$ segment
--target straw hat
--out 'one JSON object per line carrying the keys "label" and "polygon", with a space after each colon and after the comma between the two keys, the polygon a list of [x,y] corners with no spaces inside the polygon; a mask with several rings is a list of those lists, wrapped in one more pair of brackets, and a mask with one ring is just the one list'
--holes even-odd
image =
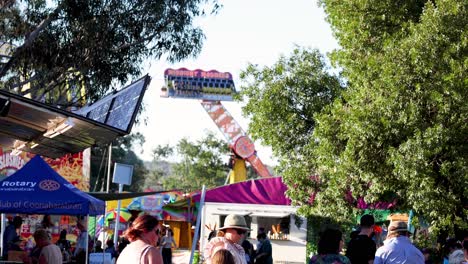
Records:
{"label": "straw hat", "polygon": [[248,228],[244,217],[239,215],[231,214],[225,218],[224,225],[223,227],[218,230],[230,229],[229,228],[235,229],[239,229],[246,230],[250,231],[251,229]]}
{"label": "straw hat", "polygon": [[388,228],[388,233],[392,233],[405,232],[403,231],[409,232],[407,223],[403,221],[392,221]]}

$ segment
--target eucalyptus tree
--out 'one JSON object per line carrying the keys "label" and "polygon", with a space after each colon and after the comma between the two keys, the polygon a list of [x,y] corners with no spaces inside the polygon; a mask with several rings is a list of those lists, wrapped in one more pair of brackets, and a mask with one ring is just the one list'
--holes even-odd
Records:
{"label": "eucalyptus tree", "polygon": [[0,40],[16,46],[8,62],[0,66],[0,88],[24,95],[29,93],[32,98],[58,105],[80,104],[85,101],[93,102],[118,85],[122,84],[135,77],[140,77],[144,61],[149,58],[156,59],[164,58],[172,63],[196,55],[200,52],[204,38],[202,30],[193,22],[199,17],[217,12],[219,6],[216,0],[162,1],[139,0],[133,1],[112,0],[106,1],[78,0],[55,0],[51,1],[37,0],[16,1],[10,0],[0,2]]}

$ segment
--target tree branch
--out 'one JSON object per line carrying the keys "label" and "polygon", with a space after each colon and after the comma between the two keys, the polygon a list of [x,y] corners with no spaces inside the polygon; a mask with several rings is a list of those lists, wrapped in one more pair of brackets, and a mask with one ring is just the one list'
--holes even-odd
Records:
{"label": "tree branch", "polygon": [[25,41],[22,45],[15,49],[15,50],[10,59],[2,68],[0,72],[0,78],[4,76],[13,65],[15,60],[16,60],[19,53],[23,50],[31,46],[42,30],[48,26],[57,16],[61,10],[62,8],[62,4],[60,3],[55,10],[51,13],[29,34],[28,35]]}
{"label": "tree branch", "polygon": [[13,90],[13,89],[21,87],[37,79],[38,79],[38,75],[34,75],[34,76],[22,82],[17,83],[13,84],[9,87],[9,90]]}
{"label": "tree branch", "polygon": [[[143,43],[152,39],[162,32],[172,21],[172,19],[168,18],[165,24],[160,26],[159,27],[156,31],[157,32],[148,36],[149,37],[142,38],[134,42],[130,43],[123,44],[113,51],[118,51],[122,49],[126,48]],[[1,78],[1,74],[0,76]]]}
{"label": "tree branch", "polygon": [[134,42],[130,43],[123,44],[121,45],[113,51],[118,51],[122,49],[123,49],[136,45],[143,43],[150,40],[155,37],[155,36],[159,34],[159,32],[154,34],[153,34],[145,38],[142,38]]}

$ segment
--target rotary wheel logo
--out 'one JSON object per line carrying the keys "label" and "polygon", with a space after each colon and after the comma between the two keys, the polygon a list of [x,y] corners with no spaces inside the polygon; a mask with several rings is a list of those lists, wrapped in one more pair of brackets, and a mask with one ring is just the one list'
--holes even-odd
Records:
{"label": "rotary wheel logo", "polygon": [[51,180],[44,180],[39,183],[39,188],[46,191],[54,191],[59,189],[60,188],[60,184],[58,182]]}

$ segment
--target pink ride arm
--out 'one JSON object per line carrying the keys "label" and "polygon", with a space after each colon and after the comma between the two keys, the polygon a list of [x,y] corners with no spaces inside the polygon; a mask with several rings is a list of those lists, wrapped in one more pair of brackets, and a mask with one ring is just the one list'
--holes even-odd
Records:
{"label": "pink ride arm", "polygon": [[245,160],[249,161],[252,166],[261,177],[272,177],[268,170],[256,154],[253,143],[240,126],[222,104],[220,101],[202,101],[201,104],[205,110],[215,123],[228,141],[230,148],[239,156]]}
{"label": "pink ride arm", "polygon": [[251,156],[247,159],[252,166],[256,171],[258,175],[265,178],[272,177],[272,176],[267,168],[262,162],[259,157],[255,154]]}
{"label": "pink ride arm", "polygon": [[232,147],[237,139],[242,136],[246,135],[240,126],[234,119],[221,103],[220,101],[202,101],[201,103],[203,107],[208,114],[218,127],[228,141],[229,145]]}

